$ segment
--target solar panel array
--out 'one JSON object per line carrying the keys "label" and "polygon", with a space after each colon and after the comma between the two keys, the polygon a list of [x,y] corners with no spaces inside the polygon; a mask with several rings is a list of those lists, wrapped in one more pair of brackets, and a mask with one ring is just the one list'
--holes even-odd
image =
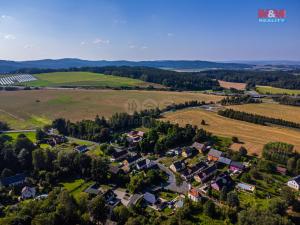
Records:
{"label": "solar panel array", "polygon": [[6,76],[2,78],[0,78],[0,85],[4,86],[5,85],[14,85],[12,84],[27,82],[37,80],[35,77],[29,74],[19,74],[21,75]]}

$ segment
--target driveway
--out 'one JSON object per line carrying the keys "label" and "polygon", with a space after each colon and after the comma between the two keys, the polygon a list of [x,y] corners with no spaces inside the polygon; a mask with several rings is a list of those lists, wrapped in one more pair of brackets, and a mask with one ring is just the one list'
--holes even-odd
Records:
{"label": "driveway", "polygon": [[177,186],[176,181],[175,174],[168,168],[162,164],[158,162],[158,160],[155,161],[155,162],[159,168],[163,171],[168,174],[168,185],[165,187],[164,188],[171,191],[183,194],[185,194],[188,192],[189,186],[188,188],[188,183],[185,181],[184,180],[180,186]]}

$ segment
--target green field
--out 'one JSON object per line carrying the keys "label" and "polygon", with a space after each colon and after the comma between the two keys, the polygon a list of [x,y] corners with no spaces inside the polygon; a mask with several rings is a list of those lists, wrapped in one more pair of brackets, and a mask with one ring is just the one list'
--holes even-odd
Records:
{"label": "green field", "polygon": [[224,97],[219,96],[209,95],[200,93],[184,92],[156,91],[128,90],[96,90],[74,89],[56,89],[54,90],[46,89],[40,90],[18,91],[4,91],[0,92],[0,121],[6,121],[12,129],[31,129],[42,126],[46,124],[50,124],[53,119],[61,117],[69,119],[72,121],[78,121],[84,119],[94,119],[96,115],[103,116],[107,118],[117,112],[125,112],[132,113],[134,110],[139,111],[145,109],[157,107],[163,108],[167,105],[174,103],[180,103],[191,100],[206,101],[218,101]]}
{"label": "green field", "polygon": [[27,137],[29,139],[33,142],[35,143],[36,141],[36,135],[34,131],[30,132],[17,132],[5,133],[6,135],[11,137],[11,138],[15,140],[18,136],[18,135],[23,134],[25,134]]}
{"label": "green field", "polygon": [[123,77],[114,76],[88,72],[55,72],[51,73],[45,73],[33,75],[39,80],[24,83],[24,85],[36,87],[60,87],[64,86],[81,87],[122,87],[136,87],[134,86],[146,87],[150,85],[158,86],[160,85],[155,85],[150,83],[144,82],[140,80]]}
{"label": "green field", "polygon": [[59,183],[67,190],[76,198],[78,198],[82,192],[94,183],[91,181],[87,182],[82,179],[77,179],[72,181]]}
{"label": "green field", "polygon": [[296,95],[300,95],[300,90],[295,90],[279,88],[267,86],[257,86],[256,88],[257,92],[259,92],[261,94],[279,94]]}

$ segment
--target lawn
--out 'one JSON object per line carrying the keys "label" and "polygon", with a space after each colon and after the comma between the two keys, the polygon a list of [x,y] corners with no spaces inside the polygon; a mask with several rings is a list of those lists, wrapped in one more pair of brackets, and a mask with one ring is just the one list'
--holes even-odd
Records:
{"label": "lawn", "polygon": [[81,87],[91,86],[92,87],[136,87],[134,86],[146,87],[150,85],[163,87],[162,86],[155,84],[144,82],[140,80],[130,78],[101,74],[97,73],[85,72],[55,72],[51,73],[45,73],[33,75],[39,80],[23,83],[23,84],[28,86],[41,87],[60,87],[64,86]]}
{"label": "lawn", "polygon": [[267,86],[257,86],[256,89],[256,91],[262,94],[281,94],[296,95],[300,95],[300,90],[295,90],[279,88]]}
{"label": "lawn", "polygon": [[10,133],[4,133],[7,135],[11,137],[15,140],[18,136],[18,135],[23,134],[25,134],[31,141],[35,143],[36,141],[36,133],[34,132],[14,132]]}
{"label": "lawn", "polygon": [[[244,142],[244,146],[247,148],[249,153],[255,153],[260,154],[262,150],[263,145],[269,142],[274,142],[279,141],[289,143],[295,145],[296,150],[300,152],[300,140],[299,138],[300,132],[292,129],[275,127],[265,126],[240,121],[227,118],[217,115],[217,113],[201,109],[186,109],[184,110],[180,110],[171,113],[165,114],[163,120],[167,120],[184,126],[188,123],[205,129],[211,132],[216,135],[230,138],[233,136],[237,136],[240,141]],[[204,119],[208,125],[201,125],[201,120]]]}
{"label": "lawn", "polygon": [[238,194],[240,202],[241,202],[241,207],[246,208],[248,208],[252,206],[256,206],[260,208],[261,209],[266,209],[268,208],[270,199],[263,199],[255,197],[256,196],[252,193],[244,192],[239,192]]}
{"label": "lawn", "polygon": [[96,115],[108,117],[117,112],[128,112],[139,111],[143,109],[158,107],[162,108],[173,103],[180,103],[191,100],[206,101],[217,101],[223,98],[219,96],[209,95],[200,93],[184,92],[154,91],[142,91],[134,90],[130,91],[120,90],[64,90],[42,90],[20,91],[4,91],[0,92],[0,121],[5,121],[10,125],[12,129],[28,129],[42,126],[51,123],[51,120],[61,117],[76,121],[84,119],[94,119]]}
{"label": "lawn", "polygon": [[91,181],[87,182],[82,179],[76,179],[76,180],[65,182],[60,183],[60,185],[61,185],[67,190],[76,198],[86,189],[94,183]]}
{"label": "lawn", "polygon": [[226,108],[231,108],[235,110],[241,111],[249,113],[261,115],[274,118],[282,119],[293,122],[300,123],[300,107],[294,106],[283,105],[276,103],[268,102],[270,103],[253,104],[237,105],[229,106]]}

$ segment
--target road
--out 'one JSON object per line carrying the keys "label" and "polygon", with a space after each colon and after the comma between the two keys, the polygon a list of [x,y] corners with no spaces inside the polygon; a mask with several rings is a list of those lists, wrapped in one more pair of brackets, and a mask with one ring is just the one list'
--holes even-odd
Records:
{"label": "road", "polygon": [[169,178],[168,179],[168,185],[164,188],[174,192],[185,194],[188,192],[189,186],[188,188],[188,183],[185,181],[179,186],[176,185],[176,181],[175,174],[168,168],[162,164],[158,162],[158,160],[155,161],[155,162],[159,168],[163,171],[168,174]]}

